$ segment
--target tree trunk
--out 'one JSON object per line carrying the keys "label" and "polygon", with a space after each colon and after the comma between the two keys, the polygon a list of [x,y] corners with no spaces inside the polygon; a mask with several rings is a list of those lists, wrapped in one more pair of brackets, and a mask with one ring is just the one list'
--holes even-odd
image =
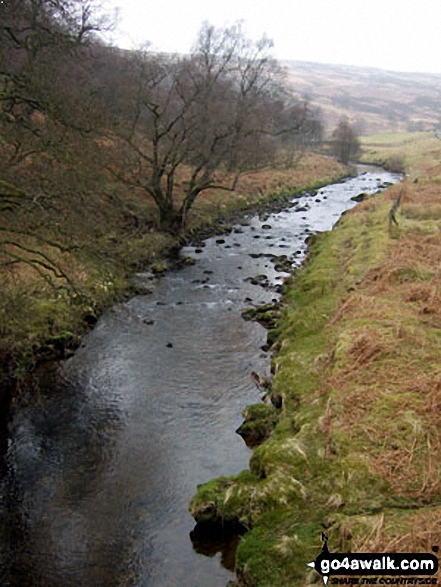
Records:
{"label": "tree trunk", "polygon": [[160,208],[160,229],[165,232],[175,235],[179,234],[181,232],[183,225],[183,221],[182,216],[179,211],[176,211],[173,205],[168,205]]}

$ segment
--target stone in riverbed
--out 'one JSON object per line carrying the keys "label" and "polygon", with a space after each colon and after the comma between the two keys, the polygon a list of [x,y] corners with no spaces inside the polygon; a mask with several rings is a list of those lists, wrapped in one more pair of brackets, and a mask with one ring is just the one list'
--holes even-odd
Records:
{"label": "stone in riverbed", "polygon": [[191,266],[196,264],[196,260],[194,258],[190,257],[183,257],[178,261],[177,265],[179,268],[182,267]]}
{"label": "stone in riverbed", "polygon": [[251,283],[252,285],[256,285],[260,286],[264,288],[269,288],[269,281],[267,276],[263,274],[262,275],[258,275],[251,277],[245,278],[244,281],[247,282]]}
{"label": "stone in riverbed", "polygon": [[361,202],[368,198],[369,196],[365,193],[363,192],[355,196],[351,197],[351,201],[360,202]]}

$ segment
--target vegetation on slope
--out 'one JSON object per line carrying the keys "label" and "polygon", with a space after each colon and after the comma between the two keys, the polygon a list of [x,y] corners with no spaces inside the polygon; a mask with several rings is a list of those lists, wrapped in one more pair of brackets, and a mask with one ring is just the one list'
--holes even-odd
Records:
{"label": "vegetation on slope", "polygon": [[[319,576],[305,566],[320,553],[322,530],[327,529],[330,551],[349,552],[431,552],[432,545],[440,544],[441,484],[439,407],[441,399],[441,370],[439,365],[441,316],[440,308],[441,210],[436,176],[424,175],[417,182],[393,187],[382,195],[368,199],[345,216],[334,231],[318,237],[311,247],[309,262],[292,280],[285,295],[283,316],[271,341],[277,340],[272,395],[283,399],[277,424],[270,438],[253,451],[249,470],[236,477],[218,479],[200,487],[189,508],[197,520],[216,516],[227,521],[238,520],[251,530],[240,540],[237,556],[238,585],[250,587],[274,587],[315,582]],[[402,189],[401,209],[397,214],[398,226],[388,226],[388,211]]]}
{"label": "vegetation on slope", "polygon": [[[179,246],[179,238],[156,230],[152,218],[154,211],[150,202],[131,192],[120,192],[110,185],[109,192],[66,202],[54,199],[49,213],[31,203],[32,215],[27,208],[2,212],[17,244],[33,251],[32,258],[46,262],[45,257],[50,258],[58,274],[46,270],[40,273],[26,263],[4,266],[0,275],[0,357],[4,365],[8,364],[16,378],[28,372],[38,359],[64,354],[67,349],[75,347],[81,335],[94,321],[103,308],[134,291],[129,277],[136,271],[149,269],[159,273],[167,268],[169,258]],[[346,169],[330,158],[317,155],[306,155],[295,169],[272,169],[244,175],[235,192],[208,191],[195,206],[189,218],[187,232],[188,238],[202,228],[216,230],[213,223],[221,221],[227,222],[231,215],[300,189],[308,189],[334,181],[346,173]]]}
{"label": "vegetation on slope", "polygon": [[381,165],[393,171],[406,172],[412,179],[423,178],[429,178],[433,182],[440,173],[439,167],[441,159],[441,143],[435,132],[419,132],[417,133],[389,133],[373,135],[361,138],[361,143],[363,150],[361,161]]}
{"label": "vegetation on slope", "polygon": [[282,195],[287,188],[329,181],[343,174],[342,167],[325,157],[307,158],[297,170],[291,166],[320,135],[321,126],[315,112],[283,86],[279,68],[270,54],[269,40],[254,43],[245,37],[239,25],[219,30],[205,23],[190,56],[168,56],[146,51],[128,52],[103,46],[94,35],[105,26],[98,2],[75,0],[12,0],[0,6],[0,363],[8,365],[15,377],[27,372],[36,360],[75,346],[83,327],[94,322],[99,311],[129,291],[128,275],[142,268],[165,269],[164,259],[179,245],[178,234],[255,203],[267,196]]}

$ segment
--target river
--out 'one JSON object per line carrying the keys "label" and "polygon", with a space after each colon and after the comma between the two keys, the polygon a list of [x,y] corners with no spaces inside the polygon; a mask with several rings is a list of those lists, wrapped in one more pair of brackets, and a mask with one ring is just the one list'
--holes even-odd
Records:
{"label": "river", "polygon": [[[207,239],[200,247],[184,247],[182,255],[196,259],[195,264],[154,279],[144,273],[135,278],[152,291],[115,307],[102,316],[73,357],[59,365],[56,375],[42,380],[40,392],[28,390],[14,407],[10,422],[5,474],[0,481],[0,584],[4,587],[222,587],[235,576],[231,573],[231,548],[194,548],[189,535],[195,525],[187,509],[197,485],[217,476],[234,474],[248,467],[250,451],[235,431],[242,421],[241,412],[247,404],[259,402],[262,395],[250,376],[252,371],[269,376],[270,356],[263,349],[267,333],[260,325],[241,319],[241,310],[279,299],[280,286],[286,274],[276,270],[278,258],[285,254],[296,268],[305,258],[307,237],[312,233],[331,229],[343,211],[355,205],[351,198],[361,192],[373,193],[401,177],[376,169],[363,170],[358,177],[320,189],[318,193],[295,198],[291,208],[267,218],[251,217],[235,227],[229,235]],[[195,550],[207,550],[208,557]]]}

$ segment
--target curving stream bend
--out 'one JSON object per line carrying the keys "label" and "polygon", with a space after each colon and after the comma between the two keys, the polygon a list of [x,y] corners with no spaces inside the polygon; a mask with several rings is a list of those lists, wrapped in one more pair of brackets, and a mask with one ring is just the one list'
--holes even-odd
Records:
{"label": "curving stream bend", "polygon": [[242,423],[241,412],[246,405],[260,401],[260,393],[249,376],[252,371],[269,375],[269,355],[260,348],[266,343],[266,331],[258,324],[241,319],[242,309],[279,299],[279,287],[286,274],[276,270],[277,256],[286,255],[296,267],[304,260],[308,234],[331,229],[343,211],[356,204],[350,198],[362,192],[374,193],[386,183],[400,181],[400,176],[370,168],[355,178],[320,189],[319,194],[296,198],[293,207],[266,219],[250,218],[226,236],[207,239],[202,248],[186,247],[181,253],[195,258],[197,263],[153,281],[147,273],[136,278],[152,290],[112,309],[103,316],[75,355],[61,366],[58,374],[37,393],[24,394],[11,419],[5,474],[0,481],[0,584],[5,587],[207,587],[223,587],[231,576],[231,548],[207,557],[196,552],[188,535],[195,525],[186,508],[198,484],[217,476],[234,474],[247,467],[251,451],[234,431]]}

